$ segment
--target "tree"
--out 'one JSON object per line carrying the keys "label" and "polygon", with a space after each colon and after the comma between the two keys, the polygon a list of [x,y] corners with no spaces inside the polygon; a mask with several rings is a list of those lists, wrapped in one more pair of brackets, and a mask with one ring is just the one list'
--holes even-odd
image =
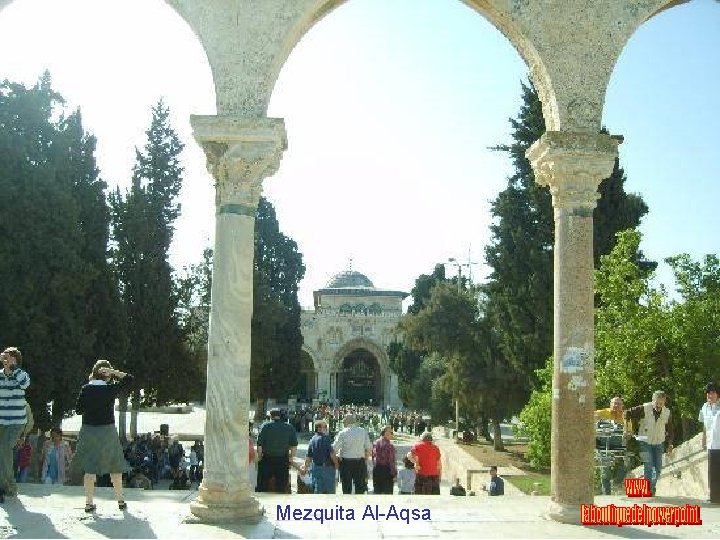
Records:
{"label": "tree", "polygon": [[175,280],[175,296],[177,300],[176,313],[186,346],[197,369],[199,380],[193,396],[195,400],[203,401],[205,393],[207,365],[207,355],[211,293],[213,252],[212,248],[206,248],[203,253],[201,262],[184,269],[184,274]]}
{"label": "tree", "polygon": [[427,351],[445,360],[443,373],[437,375],[437,385],[448,395],[458,400],[465,416],[471,418],[478,425],[492,418],[495,431],[494,441],[496,450],[503,450],[500,423],[519,409],[516,389],[518,376],[516,370],[508,369],[501,357],[485,307],[484,296],[478,295],[478,291],[461,289],[452,283],[441,283],[432,288],[429,299],[419,313],[406,315],[400,325],[408,346]]}
{"label": "tree", "polygon": [[637,254],[641,236],[637,231],[626,231],[618,234],[618,243],[610,254],[603,257],[600,268],[596,273],[596,289],[601,301],[596,313],[596,357],[597,399],[604,404],[611,396],[621,395],[627,403],[638,404],[649,400],[652,389],[660,388],[667,392],[677,431],[684,441],[691,437],[699,405],[703,398],[700,388],[707,382],[715,378],[720,357],[720,344],[717,338],[720,333],[720,266],[717,256],[709,255],[700,263],[691,260],[687,254],[669,258],[681,297],[679,301],[670,301],[664,288],[654,288],[650,285],[652,274],[648,274],[639,262]]}
{"label": "tree", "polygon": [[536,372],[536,378],[539,383],[537,388],[532,391],[528,402],[519,415],[520,427],[517,434],[528,438],[528,451],[526,456],[532,467],[536,469],[545,469],[551,466],[551,424],[552,384],[553,362],[549,356],[546,366]]}
{"label": "tree", "polygon": [[[398,393],[403,402],[414,409],[423,410],[429,410],[427,400],[431,390],[430,385],[423,382],[415,385],[415,379],[420,373],[421,368],[427,355],[426,351],[413,349],[399,340],[395,340],[388,346],[387,350],[391,369],[398,375]],[[420,312],[430,298],[431,291],[437,284],[446,282],[445,267],[442,263],[437,263],[431,274],[421,274],[416,280],[411,293],[414,302],[408,307],[408,314],[416,314]],[[427,364],[432,364],[433,368],[424,370],[424,374],[437,371],[436,366],[438,362],[432,361]]]}
{"label": "tree", "polygon": [[174,293],[171,267],[168,261],[168,252],[173,236],[174,222],[181,211],[177,199],[181,187],[183,169],[179,160],[183,145],[170,125],[168,109],[161,99],[152,109],[152,118],[144,148],[136,151],[136,160],[130,189],[123,195],[118,188],[111,197],[114,242],[113,257],[117,271],[126,320],[129,347],[120,364],[135,376],[132,387],[134,411],[140,406],[140,390],[145,403],[156,404],[187,400],[198,383],[199,375],[184,342],[176,313],[177,299]]}
{"label": "tree", "polygon": [[302,337],[300,326],[300,307],[297,295],[299,283],[303,278],[305,270],[296,242],[281,232],[274,208],[265,198],[261,198],[258,206],[255,224],[254,280],[251,355],[251,394],[254,400],[263,400],[269,397],[287,396],[294,387],[301,368],[301,357]]}
{"label": "tree", "polygon": [[681,300],[670,303],[669,324],[672,338],[673,376],[668,387],[677,416],[681,417],[683,439],[687,441],[694,433],[691,427],[696,426],[697,410],[704,397],[699,389],[708,382],[718,380],[720,361],[720,281],[720,261],[717,255],[706,255],[701,262],[693,261],[686,253],[665,260],[673,269]]}
{"label": "tree", "polygon": [[[527,391],[537,384],[534,371],[544,366],[546,358],[552,354],[552,307],[554,228],[552,203],[549,190],[536,184],[531,166],[525,155],[526,151],[546,131],[541,103],[533,86],[522,84],[523,102],[517,119],[509,119],[513,129],[513,144],[496,146],[495,150],[509,153],[516,171],[509,179],[507,188],[500,193],[491,206],[495,221],[491,228],[492,243],[486,248],[486,260],[492,271],[487,291],[492,308],[493,326],[497,330],[504,357],[517,368],[525,373]],[[609,252],[614,245],[616,232],[638,225],[647,208],[640,196],[628,194],[624,191],[625,175],[617,160],[612,175],[600,183],[599,190],[601,196],[594,214],[594,258],[597,266],[601,255]]]}
{"label": "tree", "polygon": [[595,285],[600,304],[596,311],[595,340],[596,393],[597,403],[606,403],[612,396],[621,395],[627,403],[641,403],[649,399],[650,388],[664,388],[668,391],[669,380],[672,376],[669,362],[672,345],[669,312],[665,304],[665,295],[663,289],[652,289],[649,278],[636,261],[641,236],[637,231],[629,230],[618,234],[619,241],[610,254],[602,257],[600,267],[595,274]]}
{"label": "tree", "polygon": [[109,214],[104,192],[106,185],[99,177],[94,157],[95,139],[83,129],[80,110],[65,114],[63,97],[52,90],[50,77],[47,71],[31,89],[5,80],[0,85],[0,194],[0,283],[0,303],[5,307],[0,312],[0,322],[5,342],[19,346],[24,353],[25,365],[33,380],[27,395],[38,426],[43,429],[60,424],[64,416],[73,408],[78,389],[87,376],[90,366],[99,355],[113,355],[122,340],[117,328],[118,308],[112,273],[106,257]]}

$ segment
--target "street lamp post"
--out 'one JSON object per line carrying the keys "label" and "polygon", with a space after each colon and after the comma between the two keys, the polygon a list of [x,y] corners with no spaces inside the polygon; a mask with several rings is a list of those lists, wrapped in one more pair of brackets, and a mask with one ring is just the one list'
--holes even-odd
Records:
{"label": "street lamp post", "polygon": [[[461,263],[454,258],[449,258],[446,264],[449,264],[457,267],[458,274],[457,277],[457,291],[459,296],[461,293],[461,288],[462,268],[466,267],[470,269],[471,262],[465,263]],[[455,398],[455,412],[456,434],[456,439],[459,434],[459,400]]]}
{"label": "street lamp post", "polygon": [[[472,262],[470,259],[470,253],[468,250],[468,262],[462,263],[454,257],[450,257],[445,264],[455,266],[458,270],[457,285],[458,283],[458,297],[461,293],[462,271],[463,267],[467,268],[469,273],[469,279],[472,279],[472,265],[477,263]],[[455,402],[455,437],[460,433],[460,402],[456,397]]]}

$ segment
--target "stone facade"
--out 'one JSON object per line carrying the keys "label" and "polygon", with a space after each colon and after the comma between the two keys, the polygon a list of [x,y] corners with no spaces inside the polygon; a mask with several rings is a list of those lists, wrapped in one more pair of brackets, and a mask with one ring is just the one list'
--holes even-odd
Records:
{"label": "stone facade", "polygon": [[315,389],[317,397],[333,402],[350,402],[362,400],[365,396],[355,400],[359,394],[351,394],[346,388],[352,367],[348,361],[350,355],[357,351],[365,351],[378,365],[377,391],[373,395],[373,404],[401,407],[402,403],[399,398],[397,376],[390,368],[386,350],[388,345],[396,338],[393,333],[402,315],[402,301],[408,293],[375,288],[367,277],[357,272],[348,271],[337,275],[328,283],[327,287],[314,292],[314,310],[303,311],[301,317],[302,332],[304,340],[303,350],[311,357],[317,377]]}
{"label": "stone facade", "polygon": [[[464,0],[465,4],[489,20],[510,41],[527,64],[533,82],[542,100],[547,132],[528,154],[539,181],[552,190],[556,221],[553,413],[552,518],[577,523],[580,503],[593,503],[592,491],[588,487],[594,438],[589,411],[593,400],[592,217],[598,181],[610,174],[619,139],[599,134],[605,95],[612,70],[630,37],[648,19],[663,10],[681,4],[684,0]],[[275,172],[286,141],[281,119],[266,118],[268,104],[278,75],[293,48],[317,21],[346,0],[166,0],[186,21],[202,43],[212,70],[216,93],[217,117],[193,119],[197,140],[204,148],[217,189],[217,225],[209,345],[205,477],[192,513],[204,520],[223,520],[257,515],[257,503],[246,490],[247,430],[238,420],[250,408],[248,387],[250,322],[252,307],[253,211],[264,178]],[[0,0],[1,10],[13,0]]]}

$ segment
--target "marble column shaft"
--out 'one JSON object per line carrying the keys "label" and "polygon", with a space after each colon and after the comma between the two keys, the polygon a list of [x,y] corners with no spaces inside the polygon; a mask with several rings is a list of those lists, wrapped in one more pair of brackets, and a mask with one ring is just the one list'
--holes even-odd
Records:
{"label": "marble column shaft", "polygon": [[549,186],[552,195],[555,223],[554,274],[554,355],[551,451],[551,517],[561,521],[577,522],[580,518],[579,505],[593,503],[593,457],[595,442],[594,405],[594,358],[593,251],[593,212],[599,196],[597,189],[601,181],[610,176],[617,153],[618,140],[608,135],[588,133],[546,132],[527,152],[539,184]]}
{"label": "marble column shaft", "polygon": [[251,322],[253,301],[254,222],[264,179],[276,172],[282,153],[287,146],[283,120],[267,118],[238,118],[218,116],[192,116],[191,120],[195,138],[205,151],[208,167],[216,182],[216,231],[213,263],[207,375],[204,474],[197,500],[191,504],[191,513],[204,521],[218,521],[260,517],[260,507],[248,487],[248,420],[250,401]]}

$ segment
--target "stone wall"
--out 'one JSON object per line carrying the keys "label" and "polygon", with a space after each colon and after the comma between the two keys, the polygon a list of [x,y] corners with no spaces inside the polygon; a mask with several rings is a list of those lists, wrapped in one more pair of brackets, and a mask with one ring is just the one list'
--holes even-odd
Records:
{"label": "stone wall", "polygon": [[[482,485],[487,483],[489,476],[489,464],[483,464],[472,456],[456,443],[442,436],[442,430],[434,429],[433,433],[434,441],[441,450],[442,472],[441,480],[453,485],[456,478],[460,478],[461,483],[468,491],[472,490],[478,495],[486,495],[482,490]],[[499,475],[505,479],[505,495],[522,495],[524,494],[507,480],[507,476],[514,474],[522,474],[522,472],[514,468],[499,467]]]}
{"label": "stone wall", "polygon": [[[657,483],[656,496],[680,496],[701,499],[708,498],[707,453],[701,446],[701,440],[702,434],[699,434],[675,449],[672,456],[665,455],[663,459],[663,471]],[[642,476],[643,470],[642,466],[633,471],[636,476]]]}

